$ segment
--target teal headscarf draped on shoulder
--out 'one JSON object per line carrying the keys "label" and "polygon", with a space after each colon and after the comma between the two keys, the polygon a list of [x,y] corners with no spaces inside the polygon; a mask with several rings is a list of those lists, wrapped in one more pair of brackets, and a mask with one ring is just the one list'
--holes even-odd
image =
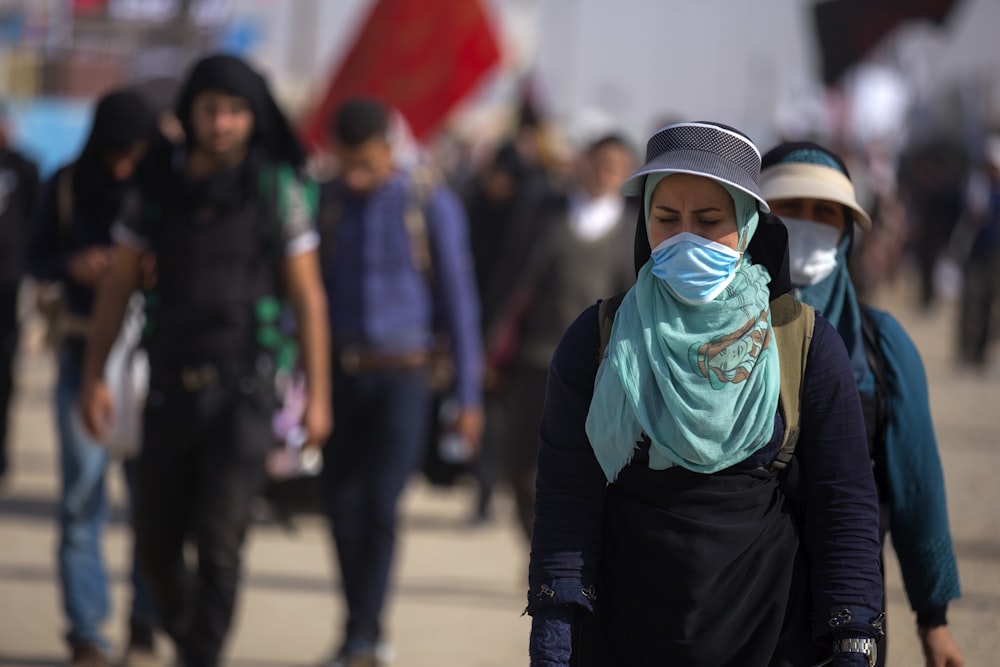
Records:
{"label": "teal headscarf draped on shoulder", "polygon": [[[608,480],[612,482],[629,462],[643,433],[651,440],[649,467],[657,470],[679,465],[695,472],[712,473],[738,463],[767,443],[773,434],[780,378],[777,348],[772,343],[767,269],[753,264],[745,253],[730,284],[718,297],[703,305],[691,306],[676,298],[664,281],[651,274],[651,261],[641,268],[636,284],[628,293],[617,311],[605,357],[601,360],[586,424],[587,437]],[[734,201],[741,247],[745,248],[758,224],[757,202],[752,196],[721,182]],[[665,175],[649,175],[645,189],[647,220],[650,192]]]}

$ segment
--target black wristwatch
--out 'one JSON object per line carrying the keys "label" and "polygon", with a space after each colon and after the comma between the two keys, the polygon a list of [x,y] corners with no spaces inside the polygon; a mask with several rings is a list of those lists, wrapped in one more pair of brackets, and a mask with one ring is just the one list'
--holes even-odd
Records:
{"label": "black wristwatch", "polygon": [[877,649],[876,640],[869,638],[850,638],[848,639],[841,639],[833,641],[833,649],[834,653],[840,653],[851,652],[864,654],[867,658],[869,667],[874,667],[877,660]]}

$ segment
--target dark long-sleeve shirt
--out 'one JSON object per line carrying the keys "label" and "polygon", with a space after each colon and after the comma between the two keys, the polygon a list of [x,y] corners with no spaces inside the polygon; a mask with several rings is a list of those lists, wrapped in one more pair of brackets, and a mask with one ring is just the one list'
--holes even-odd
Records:
{"label": "dark long-sleeve shirt", "polygon": [[[27,253],[27,272],[41,282],[64,282],[68,309],[76,315],[90,316],[93,305],[94,292],[92,288],[75,282],[68,274],[68,259],[75,253],[94,246],[111,247],[110,221],[99,221],[75,201],[60,201],[61,197],[70,196],[71,188],[63,184],[63,179],[68,179],[70,166],[58,170],[43,186],[37,201]],[[63,219],[63,207],[68,212],[68,218]]]}
{"label": "dark long-sleeve shirt", "polygon": [[25,263],[24,258],[29,240],[32,221],[32,214],[38,188],[38,172],[35,164],[18,153],[8,149],[0,148],[0,287],[16,286],[22,275]]}
{"label": "dark long-sleeve shirt", "polygon": [[414,196],[409,176],[401,171],[366,198],[334,184],[339,209],[333,229],[323,231],[330,235],[322,259],[334,345],[359,344],[378,352],[402,352],[431,349],[436,331],[443,330],[448,336],[456,370],[456,394],[465,406],[481,405],[482,348],[479,325],[479,308],[464,211],[458,198],[446,187],[435,187],[422,205],[431,259],[431,276],[424,275],[414,261],[411,234],[407,232],[404,219]]}
{"label": "dark long-sleeve shirt", "polygon": [[[837,609],[847,607],[873,617],[882,607],[882,585],[879,562],[878,509],[859,397],[843,343],[829,323],[817,316],[814,336],[809,349],[801,403],[801,431],[796,452],[802,493],[801,537],[809,560],[814,629],[817,636],[830,630],[826,623]],[[529,613],[562,605],[566,612],[552,621],[553,612],[544,613],[547,623],[565,626],[575,604],[590,610],[593,589],[602,553],[602,522],[607,483],[587,438],[585,427],[598,365],[599,332],[597,306],[587,309],[567,331],[556,352],[550,370],[545,414],[540,432],[535,523],[529,572]],[[773,455],[785,427],[778,417],[774,437],[759,453],[764,460]]]}

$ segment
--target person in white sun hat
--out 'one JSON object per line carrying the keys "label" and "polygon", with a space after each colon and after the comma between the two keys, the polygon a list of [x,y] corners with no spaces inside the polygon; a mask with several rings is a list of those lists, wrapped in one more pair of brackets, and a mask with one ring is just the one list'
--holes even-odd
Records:
{"label": "person in white sun hat", "polygon": [[[844,161],[828,150],[811,142],[794,142],[779,145],[764,155],[760,189],[788,230],[791,277],[797,298],[814,307],[837,329],[847,348],[864,407],[869,447],[880,499],[880,531],[883,544],[888,530],[900,564],[907,594],[917,620],[918,632],[928,667],[960,667],[965,662],[948,629],[946,615],[948,602],[960,596],[959,578],[949,528],[944,482],[928,399],[927,382],[918,350],[897,321],[889,314],[858,302],[847,267],[856,224],[869,231],[873,222],[857,201]],[[877,664],[884,664],[884,649]]]}

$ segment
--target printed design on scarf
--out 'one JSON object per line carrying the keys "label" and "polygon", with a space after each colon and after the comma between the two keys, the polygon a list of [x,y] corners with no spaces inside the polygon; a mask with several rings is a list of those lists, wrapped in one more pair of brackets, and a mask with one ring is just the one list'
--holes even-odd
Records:
{"label": "printed design on scarf", "polygon": [[699,375],[708,379],[713,389],[721,389],[730,384],[737,384],[746,380],[750,375],[754,366],[770,345],[771,337],[769,322],[769,310],[765,309],[750,319],[736,331],[714,339],[708,342],[692,345],[688,352],[693,370]]}

